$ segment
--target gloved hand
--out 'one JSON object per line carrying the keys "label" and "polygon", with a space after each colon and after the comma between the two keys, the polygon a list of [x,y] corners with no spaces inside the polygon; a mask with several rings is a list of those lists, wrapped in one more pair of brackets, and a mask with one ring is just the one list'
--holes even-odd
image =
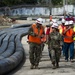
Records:
{"label": "gloved hand", "polygon": [[33,33],[33,36],[36,36],[34,37],[39,36],[37,34]]}
{"label": "gloved hand", "polygon": [[41,37],[42,38],[46,35],[42,34]]}
{"label": "gloved hand", "polygon": [[62,49],[62,46],[60,46],[60,49]]}

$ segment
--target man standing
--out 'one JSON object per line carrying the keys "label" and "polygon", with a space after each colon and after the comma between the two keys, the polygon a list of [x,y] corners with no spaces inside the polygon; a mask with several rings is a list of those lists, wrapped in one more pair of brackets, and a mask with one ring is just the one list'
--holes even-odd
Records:
{"label": "man standing", "polygon": [[35,68],[38,69],[39,61],[40,61],[41,51],[41,45],[42,43],[41,38],[43,38],[45,33],[44,32],[44,27],[42,25],[43,21],[42,18],[39,18],[37,19],[35,24],[32,24],[32,25],[29,30],[28,33],[29,47],[30,48],[29,53],[29,57],[31,65],[30,69],[31,67],[31,69]]}
{"label": "man standing", "polygon": [[64,57],[65,53],[64,49],[65,51],[64,46],[63,34],[65,27],[65,19],[62,19],[61,23],[62,22],[61,26],[60,24],[58,28],[59,30],[59,32],[62,36],[62,47],[63,55]]}
{"label": "man standing", "polygon": [[64,37],[63,35],[64,39],[64,43],[65,53],[65,60],[68,61],[69,54],[68,53],[69,51],[68,50],[70,49],[70,61],[73,62],[74,54],[74,39],[73,41],[74,34],[73,25],[73,21],[66,21],[65,23],[65,27],[66,25],[64,32],[63,33]]}
{"label": "man standing", "polygon": [[54,66],[52,68],[54,69],[59,67],[59,63],[61,51],[60,46],[61,48],[61,44],[60,43],[62,39],[61,34],[59,32],[58,28],[58,24],[56,23],[52,23],[54,24],[50,27],[52,27],[52,31],[49,35],[49,39],[50,45],[49,43],[50,47],[49,51],[50,50],[52,64]]}

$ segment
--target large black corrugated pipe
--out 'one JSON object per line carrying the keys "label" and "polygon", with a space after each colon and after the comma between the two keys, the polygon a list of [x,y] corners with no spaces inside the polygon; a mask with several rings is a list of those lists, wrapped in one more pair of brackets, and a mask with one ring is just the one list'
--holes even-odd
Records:
{"label": "large black corrugated pipe", "polygon": [[[16,45],[16,51],[20,51],[20,50],[25,54],[23,46],[21,43],[21,41],[22,35],[27,34],[25,33],[23,34],[22,32],[22,34],[18,34],[16,37],[15,41]],[[24,54],[24,56],[25,56],[25,55]]]}
{"label": "large black corrugated pipe", "polygon": [[21,38],[26,35],[28,34],[26,33],[21,33],[23,34],[18,34],[18,35],[15,40],[16,42],[16,49],[19,50],[19,49],[24,47],[23,46],[21,43]]}
{"label": "large black corrugated pipe", "polygon": [[9,42],[9,44],[7,50],[0,55],[0,60],[4,58],[6,58],[12,55],[15,51],[15,47],[14,42]]}
{"label": "large black corrugated pipe", "polygon": [[0,36],[6,32],[1,30],[0,32]]}
{"label": "large black corrugated pipe", "polygon": [[11,28],[18,28],[25,27],[29,27],[33,24],[13,24]]}
{"label": "large black corrugated pipe", "polygon": [[10,36],[8,47],[6,51],[0,55],[0,59],[8,57],[12,55],[15,51],[15,36],[17,36],[12,34],[11,38]]}
{"label": "large black corrugated pipe", "polygon": [[6,35],[7,34],[4,34],[0,36],[0,47],[2,43],[2,42]]}
{"label": "large black corrugated pipe", "polygon": [[14,69],[22,60],[23,56],[23,52],[21,50],[16,52],[14,54],[8,58],[1,60],[0,61],[0,75],[2,75]]}
{"label": "large black corrugated pipe", "polygon": [[[19,36],[18,35],[16,36],[15,43],[16,44],[16,48],[14,54],[11,55],[10,57],[0,60],[0,75],[6,74],[5,73],[9,72],[18,66],[25,59],[24,56],[25,54],[24,54],[24,50],[21,44],[20,38],[21,39],[22,32]],[[17,44],[17,43],[19,43]],[[19,45],[17,46],[17,45]],[[19,41],[19,42],[18,41]],[[16,43],[17,42],[17,43]],[[20,44],[20,45],[19,44]],[[18,48],[19,47],[19,48]],[[5,68],[6,67],[6,68]]]}
{"label": "large black corrugated pipe", "polygon": [[2,44],[0,48],[0,54],[1,54],[7,49],[10,36],[12,35],[10,34],[6,36],[3,40]]}
{"label": "large black corrugated pipe", "polygon": [[9,42],[15,42],[15,37],[18,35],[16,34],[12,34],[9,40]]}

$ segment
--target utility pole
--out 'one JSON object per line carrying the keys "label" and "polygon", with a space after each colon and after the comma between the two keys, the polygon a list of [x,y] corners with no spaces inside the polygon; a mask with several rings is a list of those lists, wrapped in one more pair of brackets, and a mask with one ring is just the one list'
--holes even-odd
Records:
{"label": "utility pole", "polygon": [[51,16],[52,5],[51,0],[50,0],[49,4],[50,14]]}
{"label": "utility pole", "polygon": [[49,23],[49,25],[52,17],[52,2],[51,1],[53,0],[49,0],[49,12],[50,10],[49,19],[50,19]]}
{"label": "utility pole", "polygon": [[64,19],[66,14],[65,7],[65,2],[67,1],[63,0],[63,9]]}
{"label": "utility pole", "polygon": [[74,3],[73,14],[74,17],[75,15],[75,1]]}

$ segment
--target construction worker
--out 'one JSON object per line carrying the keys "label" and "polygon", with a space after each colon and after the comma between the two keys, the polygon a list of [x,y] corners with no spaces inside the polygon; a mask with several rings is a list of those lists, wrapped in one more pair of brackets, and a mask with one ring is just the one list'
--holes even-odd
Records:
{"label": "construction worker", "polygon": [[43,38],[45,33],[44,32],[44,27],[42,26],[42,22],[43,22],[42,18],[39,18],[37,19],[35,24],[32,24],[32,25],[29,30],[28,33],[29,47],[30,51],[29,49],[29,57],[31,65],[30,68],[32,69],[36,68],[34,69],[38,69],[39,61],[40,61],[41,51],[41,45],[42,43],[41,38]]}
{"label": "construction worker", "polygon": [[52,21],[52,15],[50,15],[50,21]]}
{"label": "construction worker", "polygon": [[[73,28],[74,34],[75,34],[75,24]],[[74,42],[75,40],[75,36],[73,38]]]}
{"label": "construction worker", "polygon": [[47,27],[46,34],[46,44],[48,44],[48,51],[50,59],[51,59],[50,49],[49,51],[50,48],[50,44],[49,46],[50,42],[48,38],[49,38],[49,35],[52,31],[52,27],[51,27],[53,23],[51,20],[50,25],[45,26]]}
{"label": "construction worker", "polygon": [[63,57],[65,54],[64,49],[64,45],[63,36],[63,32],[65,28],[65,19],[62,19],[61,23],[62,22],[61,26],[60,24],[58,28],[59,30],[59,32],[62,36],[62,45]]}
{"label": "construction worker", "polygon": [[64,30],[65,24],[64,26],[65,22],[65,19],[62,19],[61,23],[62,22],[61,26],[60,24],[58,28],[59,30],[59,34],[60,32],[61,36]]}
{"label": "construction worker", "polygon": [[50,45],[49,43],[50,47],[51,60],[53,67],[51,68],[55,69],[59,67],[59,61],[61,52],[61,48],[60,50],[61,46],[60,42],[62,39],[61,34],[59,32],[58,28],[58,24],[57,23],[53,23],[51,27],[52,27],[52,31],[49,35],[49,39]]}
{"label": "construction worker", "polygon": [[73,62],[74,54],[74,42],[73,38],[75,35],[74,34],[73,25],[73,21],[66,21],[65,23],[65,27],[66,25],[64,32],[63,33],[64,37],[63,35],[64,39],[64,43],[65,53],[65,60],[68,61],[69,54],[68,53],[70,48],[70,61]]}

